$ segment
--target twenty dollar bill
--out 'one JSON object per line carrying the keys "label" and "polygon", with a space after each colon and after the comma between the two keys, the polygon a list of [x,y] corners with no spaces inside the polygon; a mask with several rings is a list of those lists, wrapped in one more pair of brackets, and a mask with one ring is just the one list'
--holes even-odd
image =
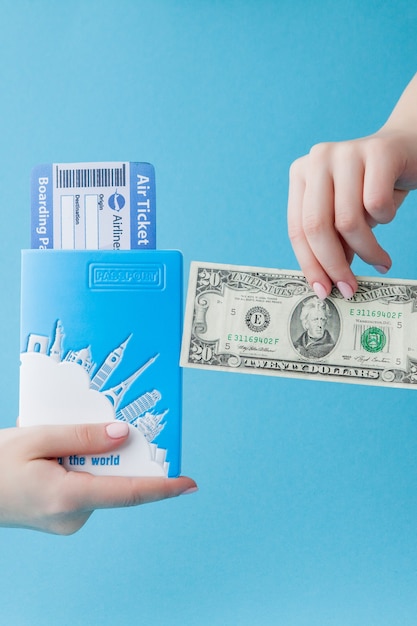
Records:
{"label": "twenty dollar bill", "polygon": [[300,272],[284,270],[192,262],[190,272],[181,356],[181,366],[249,373],[417,389],[417,281],[362,277],[358,279],[359,289],[350,300],[345,300],[336,287],[325,301],[318,299]]}

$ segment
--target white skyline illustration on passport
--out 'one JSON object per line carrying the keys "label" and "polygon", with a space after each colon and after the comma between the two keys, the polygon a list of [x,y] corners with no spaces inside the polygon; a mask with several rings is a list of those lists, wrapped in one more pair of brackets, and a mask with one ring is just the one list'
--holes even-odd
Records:
{"label": "white skyline illustration on passport", "polygon": [[[71,398],[71,404],[75,396],[80,398],[77,414],[83,413],[84,421],[94,414],[93,421],[98,421],[94,415],[100,414],[100,422],[109,418],[128,422],[137,436],[140,432],[142,441],[141,448],[143,453],[143,444],[148,443],[151,460],[162,468],[164,475],[168,475],[169,464],[166,460],[166,450],[160,448],[153,442],[166,425],[164,419],[168,411],[156,412],[155,407],[162,397],[160,390],[152,389],[143,393],[127,404],[123,405],[125,395],[135,382],[158,358],[159,354],[152,356],[127,378],[111,386],[107,383],[122,361],[132,334],[109,353],[99,367],[93,360],[90,344],[80,350],[70,349],[64,350],[63,346],[65,334],[61,320],[57,320],[52,336],[29,333],[26,351],[21,354],[23,366],[31,370],[31,377],[38,379],[38,385],[31,385],[31,396],[35,395],[38,402],[38,410],[42,410],[48,403],[45,393],[47,386],[43,377],[48,378],[51,389],[59,387],[61,397]],[[72,365],[76,365],[78,370],[82,369],[83,375],[74,377]],[[43,392],[39,391],[39,379],[43,379]],[[88,375],[88,390],[85,389],[85,375]],[[54,400],[54,411],[58,401]],[[42,377],[39,370],[43,370]],[[60,371],[55,366],[60,366]]]}

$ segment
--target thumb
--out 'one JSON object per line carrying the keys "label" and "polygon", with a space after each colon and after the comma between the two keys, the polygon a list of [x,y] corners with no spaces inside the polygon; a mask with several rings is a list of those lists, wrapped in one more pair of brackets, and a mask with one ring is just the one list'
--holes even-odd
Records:
{"label": "thumb", "polygon": [[57,457],[75,454],[93,454],[113,450],[127,440],[129,433],[129,425],[121,420],[108,423],[63,425],[47,425],[21,428],[20,432],[25,431],[28,437],[29,454],[34,458]]}

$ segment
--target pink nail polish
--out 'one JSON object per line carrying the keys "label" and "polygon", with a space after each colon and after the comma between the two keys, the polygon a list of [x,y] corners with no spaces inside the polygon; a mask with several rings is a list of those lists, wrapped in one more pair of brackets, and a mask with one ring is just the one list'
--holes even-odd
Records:
{"label": "pink nail polish", "polygon": [[315,282],[312,286],[314,291],[318,297],[319,299],[323,300],[326,298],[328,294],[326,288],[320,283],[319,282]]}
{"label": "pink nail polish", "polygon": [[375,270],[382,274],[386,274],[387,273],[389,269],[387,266],[381,265],[375,265],[373,266]]}
{"label": "pink nail polish", "polygon": [[106,426],[106,430],[109,437],[116,439],[124,437],[128,434],[129,430],[129,425],[125,422],[118,421],[110,423]]}
{"label": "pink nail polish", "polygon": [[340,282],[337,282],[337,286],[341,294],[345,299],[349,299],[353,296],[354,292],[354,291],[351,286],[347,283],[342,281],[338,281]]}
{"label": "pink nail polish", "polygon": [[180,495],[186,495],[197,492],[198,491],[198,487],[191,487],[182,492]]}

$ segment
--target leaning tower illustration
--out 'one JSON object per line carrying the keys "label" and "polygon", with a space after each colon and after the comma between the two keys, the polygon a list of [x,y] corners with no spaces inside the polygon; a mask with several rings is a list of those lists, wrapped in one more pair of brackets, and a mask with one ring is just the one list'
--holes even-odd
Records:
{"label": "leaning tower illustration", "polygon": [[152,409],[161,398],[162,397],[159,391],[154,389],[153,391],[147,392],[120,410],[116,412],[116,419],[133,423],[138,419],[141,414]]}
{"label": "leaning tower illustration", "polygon": [[128,342],[133,335],[130,335],[120,346],[116,348],[107,356],[105,360],[91,380],[90,387],[91,389],[99,391],[104,385],[113,372],[120,363],[123,357],[123,354]]}

